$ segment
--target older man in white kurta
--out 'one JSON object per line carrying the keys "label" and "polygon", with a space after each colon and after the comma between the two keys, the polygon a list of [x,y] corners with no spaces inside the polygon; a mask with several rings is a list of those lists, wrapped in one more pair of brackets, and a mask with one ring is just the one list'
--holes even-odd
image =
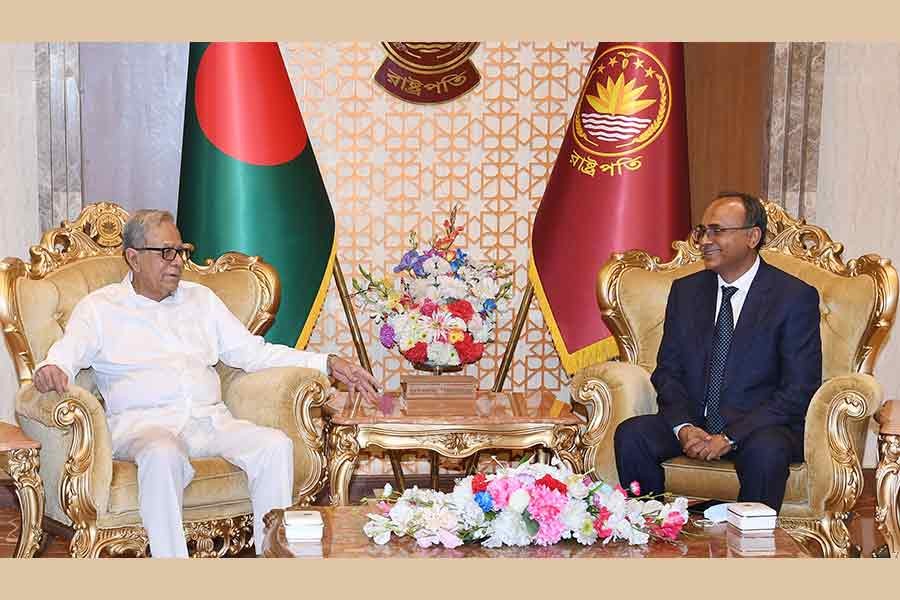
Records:
{"label": "older man in white kurta", "polygon": [[[340,358],[266,343],[260,336],[253,336],[212,291],[202,285],[179,281],[185,255],[180,237],[169,214],[156,211],[139,211],[126,227],[126,257],[132,270],[121,283],[109,285],[86,296],[74,307],[63,337],[50,348],[46,360],[36,366],[35,384],[41,392],[52,388],[61,391],[80,369],[94,367],[98,388],[105,400],[114,458],[137,462],[140,512],[149,538],[151,553],[157,557],[187,557],[187,550],[182,524],[182,492],[194,476],[189,457],[221,456],[247,472],[254,515],[254,542],[259,552],[263,533],[262,518],[270,509],[290,506],[293,481],[292,441],[280,431],[233,418],[221,398],[220,380],[213,367],[218,361],[248,371],[281,366],[302,366],[326,372],[372,396],[375,390],[370,374]],[[150,257],[138,254],[150,250]]]}

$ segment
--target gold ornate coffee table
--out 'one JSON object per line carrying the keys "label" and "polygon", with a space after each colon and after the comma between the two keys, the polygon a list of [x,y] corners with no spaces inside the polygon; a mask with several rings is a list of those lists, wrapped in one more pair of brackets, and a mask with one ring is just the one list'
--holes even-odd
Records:
{"label": "gold ornate coffee table", "polygon": [[328,433],[327,445],[331,501],[333,505],[348,505],[350,479],[357,463],[360,452],[368,448],[377,447],[389,452],[400,450],[429,450],[448,458],[463,459],[489,449],[518,450],[532,448],[545,448],[554,453],[574,470],[582,471],[582,451],[579,434],[580,417],[573,413],[569,404],[558,400],[549,392],[497,392],[479,391],[474,400],[440,399],[405,399],[398,393],[390,395],[392,399],[376,407],[365,402],[352,403],[347,401],[347,394],[339,391],[326,406],[325,415]]}
{"label": "gold ornate coffee table", "polygon": [[355,558],[636,558],[644,557],[659,558],[671,557],[724,558],[765,557],[770,558],[795,557],[807,557],[800,545],[783,529],[777,528],[763,550],[742,550],[747,544],[739,532],[724,524],[704,529],[691,523],[685,529],[685,534],[676,543],[652,539],[646,546],[630,546],[624,543],[598,544],[583,546],[572,540],[566,540],[551,546],[504,547],[492,549],[476,544],[469,544],[452,549],[441,547],[419,548],[411,537],[393,538],[387,545],[378,545],[365,536],[363,529],[368,513],[374,510],[369,506],[340,506],[336,507],[304,507],[303,510],[320,510],[323,518],[324,531],[321,543],[307,543],[293,544],[286,539],[283,523],[283,510],[277,508],[265,516],[266,531],[261,554],[266,557]]}
{"label": "gold ornate coffee table", "polygon": [[39,474],[39,457],[40,443],[29,438],[19,427],[6,423],[0,422],[0,452],[7,455],[7,469],[14,482],[20,506],[21,516],[21,529],[14,557],[19,558],[31,558],[39,551],[43,536],[41,523],[43,517],[44,495],[42,480]]}

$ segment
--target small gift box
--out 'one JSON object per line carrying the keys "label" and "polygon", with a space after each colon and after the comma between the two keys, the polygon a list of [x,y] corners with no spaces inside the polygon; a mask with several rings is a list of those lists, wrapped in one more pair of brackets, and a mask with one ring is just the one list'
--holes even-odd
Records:
{"label": "small gift box", "polygon": [[776,514],[775,510],[765,504],[754,502],[741,502],[728,504],[727,522],[742,531],[774,530],[776,522]]}
{"label": "small gift box", "polygon": [[318,511],[296,510],[289,510],[284,512],[284,520],[285,536],[289,542],[302,541],[316,541],[321,540],[323,535],[324,525],[321,515]]}

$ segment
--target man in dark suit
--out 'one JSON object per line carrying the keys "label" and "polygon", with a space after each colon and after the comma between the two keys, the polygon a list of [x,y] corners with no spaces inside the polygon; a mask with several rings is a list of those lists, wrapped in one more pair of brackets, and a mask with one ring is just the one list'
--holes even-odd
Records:
{"label": "man in dark suit", "polygon": [[818,290],[761,260],[759,254],[765,235],[767,220],[763,204],[753,196],[732,192],[720,194],[709,206],[692,234],[701,249],[706,269],[673,282],[667,303],[663,337],[651,381],[657,393],[658,414],[635,417],[622,422],[615,432],[615,453],[620,482],[638,481],[644,491],[663,492],[665,483],[662,462],[679,455],[711,461],[723,458],[734,461],[740,484],[739,501],[758,501],[780,511],[791,462],[802,461],[805,416],[810,399],[821,383],[822,365]]}

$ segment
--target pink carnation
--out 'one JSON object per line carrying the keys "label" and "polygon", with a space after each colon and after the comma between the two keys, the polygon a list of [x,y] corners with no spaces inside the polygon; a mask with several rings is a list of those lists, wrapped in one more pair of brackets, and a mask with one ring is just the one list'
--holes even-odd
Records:
{"label": "pink carnation", "polygon": [[493,501],[494,506],[500,509],[504,509],[508,506],[509,498],[513,492],[522,487],[521,482],[512,477],[501,477],[491,481],[487,485],[487,491],[490,495]]}
{"label": "pink carnation", "polygon": [[663,521],[663,523],[659,526],[651,528],[654,534],[668,539],[675,540],[686,522],[684,518],[679,512],[670,512]]}
{"label": "pink carnation", "polygon": [[528,490],[531,498],[528,508],[529,515],[539,524],[539,530],[535,540],[539,545],[545,545],[557,543],[566,529],[559,518],[560,513],[566,505],[568,501],[567,497],[558,490],[550,489],[543,485],[533,485]]}
{"label": "pink carnation", "polygon": [[559,518],[541,522],[535,538],[535,543],[543,546],[555,544],[561,540],[563,534],[567,528]]}
{"label": "pink carnation", "polygon": [[593,523],[594,529],[601,539],[605,539],[611,536],[613,533],[612,529],[607,527],[606,525],[611,513],[607,508],[601,507]]}

